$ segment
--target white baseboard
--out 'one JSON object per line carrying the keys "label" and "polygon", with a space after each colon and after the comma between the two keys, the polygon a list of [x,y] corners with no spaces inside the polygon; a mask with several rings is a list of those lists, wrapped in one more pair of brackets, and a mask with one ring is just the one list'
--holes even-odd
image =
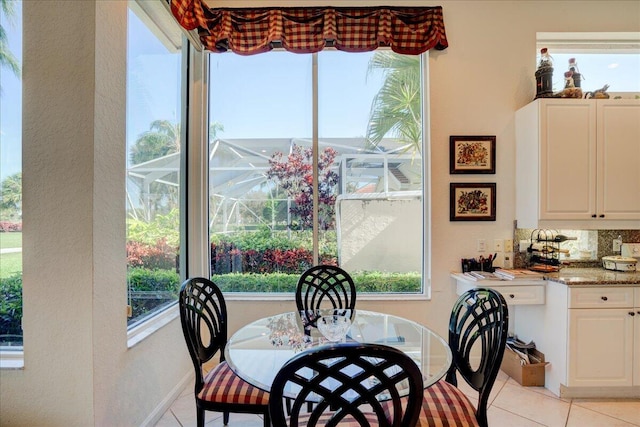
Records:
{"label": "white baseboard", "polygon": [[139,426],[142,427],[153,427],[163,416],[173,403],[181,394],[187,385],[194,382],[194,372],[191,371],[190,373],[186,375],[156,407]]}

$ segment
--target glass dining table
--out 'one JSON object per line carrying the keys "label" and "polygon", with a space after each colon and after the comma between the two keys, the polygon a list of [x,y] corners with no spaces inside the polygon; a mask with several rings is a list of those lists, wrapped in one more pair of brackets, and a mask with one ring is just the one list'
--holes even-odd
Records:
{"label": "glass dining table", "polygon": [[[257,320],[239,329],[229,340],[225,348],[225,359],[235,373],[250,384],[268,392],[277,373],[288,360],[309,348],[330,344],[334,344],[323,337],[306,315],[295,311],[275,315]],[[428,328],[405,318],[377,312],[361,310],[356,310],[350,315],[352,323],[343,341],[382,344],[400,349],[414,360],[422,372],[425,388],[436,382],[444,376],[452,363],[452,354],[446,341],[440,336]],[[315,317],[331,313],[315,313]]]}

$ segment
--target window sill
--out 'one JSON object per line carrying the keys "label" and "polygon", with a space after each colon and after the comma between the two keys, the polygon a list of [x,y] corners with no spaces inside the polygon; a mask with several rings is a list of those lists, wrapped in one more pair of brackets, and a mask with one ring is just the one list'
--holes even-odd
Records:
{"label": "window sill", "polygon": [[[294,301],[295,297],[293,293],[240,293],[228,292],[224,294],[226,301]],[[383,293],[379,294],[369,293],[359,293],[357,297],[359,301],[364,300],[376,301],[377,300],[395,301],[420,300],[429,300],[431,299],[429,295],[424,293],[417,294],[417,293],[408,294],[394,293]]]}
{"label": "window sill", "polygon": [[138,325],[135,326],[128,330],[127,339],[128,337],[127,344],[128,348],[132,348],[143,340],[174,320],[179,317],[178,303],[176,303],[154,316]]}
{"label": "window sill", "polygon": [[21,350],[0,350],[0,369],[5,370],[13,370],[24,369],[24,352]]}

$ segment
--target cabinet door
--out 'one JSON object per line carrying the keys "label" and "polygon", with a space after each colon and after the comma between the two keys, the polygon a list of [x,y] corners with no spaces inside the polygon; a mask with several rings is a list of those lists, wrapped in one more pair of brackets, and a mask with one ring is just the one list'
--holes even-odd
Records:
{"label": "cabinet door", "polygon": [[633,386],[640,386],[640,287],[634,289],[635,295],[634,311],[636,312],[633,328],[633,333],[634,337],[633,344],[633,358],[634,362],[633,369]]}
{"label": "cabinet door", "polygon": [[566,219],[583,220],[592,219],[596,212],[596,103],[588,100],[573,100],[569,103],[564,100],[547,100],[541,105],[540,138],[540,220],[562,220]]}
{"label": "cabinet door", "polygon": [[[634,374],[633,385],[636,386],[640,386],[640,305],[635,308],[636,313],[634,321],[634,358],[635,364],[633,368],[633,376]],[[640,292],[640,290],[637,291]]]}
{"label": "cabinet door", "polygon": [[635,316],[630,315],[631,309],[569,309],[569,361],[568,386],[572,387],[591,386],[631,386],[633,382],[633,356],[634,322]]}
{"label": "cabinet door", "polygon": [[603,177],[598,179],[597,204],[597,214],[598,218],[632,220],[640,219],[640,102],[633,100],[598,100],[597,105],[597,141],[598,177]]}

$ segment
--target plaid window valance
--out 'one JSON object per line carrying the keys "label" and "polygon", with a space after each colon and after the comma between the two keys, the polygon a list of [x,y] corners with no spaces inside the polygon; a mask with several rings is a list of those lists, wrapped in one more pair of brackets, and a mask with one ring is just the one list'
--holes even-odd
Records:
{"label": "plaid window valance", "polygon": [[320,51],[328,44],[342,51],[358,52],[370,51],[382,46],[390,47],[395,52],[405,54],[420,54],[432,48],[443,50],[448,46],[444,25],[442,7],[284,7],[262,8],[207,8],[201,0],[171,0],[171,9],[178,22],[187,30],[197,29],[204,48],[213,52],[224,52],[230,50],[238,54],[249,55],[270,51],[276,43],[289,51],[299,53],[310,53]]}

